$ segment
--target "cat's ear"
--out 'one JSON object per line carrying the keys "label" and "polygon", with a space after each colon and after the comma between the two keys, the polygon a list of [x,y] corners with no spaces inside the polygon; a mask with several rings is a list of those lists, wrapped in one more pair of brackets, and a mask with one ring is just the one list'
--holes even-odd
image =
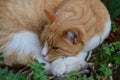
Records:
{"label": "cat's ear", "polygon": [[51,23],[55,20],[56,16],[56,14],[54,12],[47,9],[45,9],[45,13],[47,17]]}
{"label": "cat's ear", "polygon": [[[45,8],[45,13],[51,23],[55,20],[56,16],[55,12],[54,14],[55,11],[59,6],[60,5],[65,1],[63,0],[48,0],[48,1],[44,3],[46,3]],[[46,0],[45,0],[45,1],[46,1]]]}
{"label": "cat's ear", "polygon": [[66,35],[67,40],[73,43],[73,44],[77,44],[78,42],[78,34],[74,31],[68,31]]}
{"label": "cat's ear", "polygon": [[73,31],[72,29],[71,31],[67,31],[66,35],[66,39],[73,44],[75,44],[79,43],[84,44],[85,40],[85,36],[84,36],[83,32],[75,30]]}

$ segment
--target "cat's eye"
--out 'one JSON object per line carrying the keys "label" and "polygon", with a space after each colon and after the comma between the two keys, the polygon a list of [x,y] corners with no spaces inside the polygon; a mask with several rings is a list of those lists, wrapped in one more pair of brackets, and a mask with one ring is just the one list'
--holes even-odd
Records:
{"label": "cat's eye", "polygon": [[52,46],[54,47],[51,48],[55,50],[59,49],[59,47]]}

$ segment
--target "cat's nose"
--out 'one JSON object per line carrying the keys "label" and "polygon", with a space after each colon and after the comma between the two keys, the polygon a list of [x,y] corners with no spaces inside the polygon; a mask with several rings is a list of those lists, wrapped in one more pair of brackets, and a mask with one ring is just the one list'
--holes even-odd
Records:
{"label": "cat's nose", "polygon": [[46,57],[48,52],[48,51],[44,49],[41,51],[41,55],[44,57]]}
{"label": "cat's nose", "polygon": [[48,55],[44,53],[43,52],[42,56],[45,57]]}

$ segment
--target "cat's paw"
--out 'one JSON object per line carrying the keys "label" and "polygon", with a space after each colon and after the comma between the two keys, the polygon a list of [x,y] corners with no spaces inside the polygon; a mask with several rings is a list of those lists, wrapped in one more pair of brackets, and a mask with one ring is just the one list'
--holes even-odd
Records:
{"label": "cat's paw", "polygon": [[66,71],[64,72],[68,73],[72,71],[81,71],[85,70],[88,66],[88,63],[84,60],[80,60],[79,58],[75,57],[66,57],[68,58],[64,58],[64,62],[66,66]]}
{"label": "cat's paw", "polygon": [[51,63],[51,71],[53,75],[58,77],[62,77],[66,70],[66,66],[62,58],[60,58],[56,60]]}
{"label": "cat's paw", "polygon": [[67,57],[65,58],[60,58],[56,60],[51,63],[51,71],[54,76],[61,77],[65,75],[63,74],[67,74],[72,71],[82,71],[86,70],[86,69],[88,65],[88,63],[87,62],[83,60],[79,60],[79,58],[75,57]]}
{"label": "cat's paw", "polygon": [[86,70],[88,66],[87,62],[83,61],[81,61],[77,64],[72,64],[68,65],[66,69],[66,73],[68,73],[72,71],[81,71],[79,72]]}

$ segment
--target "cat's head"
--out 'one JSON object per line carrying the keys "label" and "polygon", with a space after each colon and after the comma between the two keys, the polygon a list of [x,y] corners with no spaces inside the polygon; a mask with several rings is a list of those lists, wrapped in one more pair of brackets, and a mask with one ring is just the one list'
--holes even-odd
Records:
{"label": "cat's head", "polygon": [[[46,27],[42,33],[41,36],[41,42],[43,49],[42,47],[42,51],[41,53],[46,60],[50,61],[50,62],[60,57],[71,56],[78,54],[79,51],[83,48],[84,42],[84,33],[82,29],[81,30],[79,25],[75,25],[71,23],[70,24],[68,20],[68,23],[63,21],[63,20],[60,19],[59,21],[58,15],[54,21],[53,18],[54,17],[49,17],[53,19],[51,19],[51,24],[46,26]],[[52,14],[48,15],[51,16],[51,15]]]}
{"label": "cat's head", "polygon": [[50,32],[52,31],[47,30],[45,34],[45,36],[43,32],[44,38],[42,38],[43,42],[42,40],[42,46],[43,46],[41,54],[42,54],[45,59],[51,62],[52,61],[60,57],[71,56],[78,54],[79,51],[83,48],[84,42],[82,40],[82,36],[84,35],[78,35],[82,33],[78,33],[77,30],[73,30],[63,31],[63,33],[58,34],[54,31]]}

